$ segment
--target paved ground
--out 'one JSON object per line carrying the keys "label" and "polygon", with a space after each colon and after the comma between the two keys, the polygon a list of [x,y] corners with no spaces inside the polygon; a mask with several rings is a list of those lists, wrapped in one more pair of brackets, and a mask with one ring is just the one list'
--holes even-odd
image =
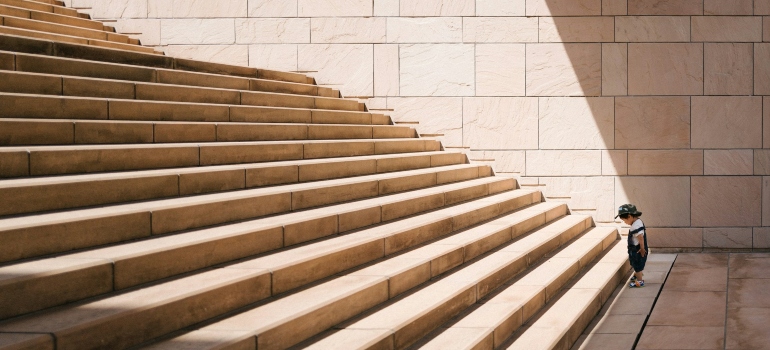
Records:
{"label": "paved ground", "polygon": [[[637,335],[641,331],[636,350],[657,349],[770,349],[770,253],[695,253],[690,254],[668,254],[652,255],[647,267],[647,287],[640,289],[630,289],[621,285],[616,292],[616,296],[607,303],[600,314],[588,328],[573,349],[632,349]],[[666,277],[671,261],[674,265]],[[665,281],[661,292],[659,283]],[[643,321],[650,314],[645,326]]]}

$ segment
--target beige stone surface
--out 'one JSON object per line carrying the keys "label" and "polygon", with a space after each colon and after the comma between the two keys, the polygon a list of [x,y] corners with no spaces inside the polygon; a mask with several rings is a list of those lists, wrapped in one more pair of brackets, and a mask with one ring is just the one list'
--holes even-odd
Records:
{"label": "beige stone surface", "polygon": [[114,18],[118,17],[123,18],[147,18],[148,9],[147,0],[104,0],[102,1],[95,1],[88,3],[89,7],[92,7],[92,15],[96,18]]}
{"label": "beige stone surface", "polygon": [[400,16],[475,16],[475,0],[426,0],[420,1],[404,0],[400,0]]}
{"label": "beige stone surface", "polygon": [[602,150],[602,175],[628,175],[628,151],[624,150]]}
{"label": "beige stone surface", "polygon": [[770,226],[770,177],[762,177],[762,224],[765,226]]}
{"label": "beige stone surface", "polygon": [[399,0],[374,0],[373,8],[374,16],[399,16]]}
{"label": "beige stone surface", "polygon": [[708,327],[684,326],[646,326],[636,348],[640,350],[665,349],[724,349],[724,326]]}
{"label": "beige stone surface", "polygon": [[463,28],[463,19],[459,17],[419,17],[415,18],[401,17],[387,18],[387,43],[457,43],[462,42]]}
{"label": "beige stone surface", "polygon": [[629,1],[628,8],[628,15],[703,15],[703,0],[637,0],[635,1]]}
{"label": "beige stone surface", "polygon": [[681,16],[621,16],[615,18],[615,40],[619,42],[690,42],[690,18]]}
{"label": "beige stone surface", "polygon": [[364,17],[373,15],[373,4],[371,0],[298,0],[297,4],[299,17],[330,17],[359,16]]}
{"label": "beige stone surface", "polygon": [[525,92],[525,44],[480,44],[475,47],[476,92],[475,96],[523,96]]}
{"label": "beige stone surface", "polygon": [[612,17],[542,17],[539,22],[539,42],[611,42],[615,41],[614,28],[615,19]]}
{"label": "beige stone surface", "polygon": [[517,97],[463,98],[463,145],[476,149],[537,149],[538,145],[537,135],[538,123],[538,102],[537,98]]}
{"label": "beige stone surface", "polygon": [[758,210],[762,203],[762,177],[734,176],[729,177],[717,176],[708,176],[706,177],[692,177],[692,225],[703,227],[726,227],[733,226],[737,227],[756,226],[761,226],[762,213]]}
{"label": "beige stone surface", "polygon": [[770,16],[767,16],[763,18],[763,41],[767,42],[770,41]]}
{"label": "beige stone surface", "polygon": [[[373,17],[363,18],[356,18],[345,17],[343,18],[314,18],[310,20],[310,41],[314,43],[381,43],[385,42],[386,34],[386,19]],[[308,31],[307,27],[301,26],[298,30]],[[300,43],[303,41],[295,41],[294,42]]]}
{"label": "beige stone surface", "polygon": [[222,19],[170,19],[161,21],[161,45],[184,44],[235,44],[235,19]]}
{"label": "beige stone surface", "polygon": [[298,1],[290,0],[248,0],[248,17],[296,17],[298,13]]}
{"label": "beige stone surface", "polygon": [[762,41],[762,20],[760,17],[732,16],[694,16],[692,19],[692,41],[723,42],[757,42]]}
{"label": "beige stone surface", "polygon": [[629,95],[700,95],[703,91],[703,45],[688,43],[631,43],[628,48],[629,90]]}
{"label": "beige stone surface", "polygon": [[311,38],[311,23],[310,19],[304,18],[256,18],[252,19],[235,19],[235,29],[236,43],[241,44],[284,43],[309,43]]}
{"label": "beige stone surface", "polygon": [[119,19],[113,24],[118,32],[125,33],[141,33],[135,37],[141,40],[142,45],[149,45],[151,46],[160,45],[160,36],[161,20],[155,19]]}
{"label": "beige stone surface", "polygon": [[606,176],[593,176],[591,177],[540,177],[539,183],[545,186],[539,188],[545,196],[547,201],[563,201],[573,210],[580,210],[593,211],[592,214],[596,220],[605,222],[612,221],[615,215],[615,209],[613,204],[614,190],[614,178]]}
{"label": "beige stone surface", "polygon": [[747,43],[704,43],[704,94],[709,95],[751,95],[753,91],[752,81],[753,77],[753,44]]}
{"label": "beige stone surface", "polygon": [[[753,230],[753,248],[766,249],[770,248],[770,227],[754,227]],[[765,220],[763,213],[763,221]]]}
{"label": "beige stone surface", "polygon": [[692,147],[697,148],[762,148],[762,131],[757,126],[762,122],[762,97],[725,97],[721,96],[699,97],[692,97]]}
{"label": "beige stone surface", "polygon": [[757,15],[770,15],[770,0],[755,0],[754,3],[754,14]]}
{"label": "beige stone surface", "polygon": [[520,174],[524,173],[525,167],[525,151],[475,151],[471,153],[471,159],[494,159],[493,166],[496,173],[515,173]]}
{"label": "beige stone surface", "polygon": [[597,150],[536,150],[526,152],[526,176],[588,176],[601,174],[601,151]]}
{"label": "beige stone surface", "polygon": [[450,97],[435,97],[405,98],[400,97],[396,98],[388,98],[387,103],[387,107],[394,110],[391,115],[395,121],[420,122],[415,126],[418,132],[424,134],[440,134],[445,135],[441,138],[444,146],[457,147],[463,145],[463,102],[462,98]]}
{"label": "beige stone surface", "polygon": [[539,101],[539,149],[605,149],[614,147],[614,122],[613,99],[605,97],[589,98],[541,97]]}
{"label": "beige stone surface", "polygon": [[763,97],[763,148],[770,148],[770,97]]}
{"label": "beige stone surface", "polygon": [[628,7],[627,0],[602,0],[602,15],[606,16],[617,15],[625,15],[628,13],[627,8]]}
{"label": "beige stone surface", "polygon": [[249,47],[245,45],[171,45],[164,47],[165,54],[175,57],[199,60],[220,63],[241,65],[246,66],[249,62]]}
{"label": "beige stone surface", "polygon": [[602,0],[526,0],[526,16],[597,16],[601,15],[602,7]]}
{"label": "beige stone surface", "polygon": [[303,71],[311,71],[310,75],[314,76],[319,84],[341,85],[341,92],[346,96],[373,96],[373,45],[359,44],[311,44],[298,46],[298,70]]}
{"label": "beige stone surface", "polygon": [[685,227],[690,226],[690,177],[620,177],[615,180],[615,208],[628,202],[636,205],[639,211],[643,211],[645,224],[651,227]]}
{"label": "beige stone surface", "polygon": [[703,245],[703,229],[699,228],[651,228],[646,231],[649,247],[695,248],[701,248]]}
{"label": "beige stone surface", "polygon": [[233,17],[235,18],[247,16],[247,0],[226,0],[213,2],[202,0],[147,0],[147,15],[151,18],[221,18]]}
{"label": "beige stone surface", "polygon": [[469,17],[462,20],[463,31],[462,36],[464,42],[499,42],[503,43],[534,42],[538,42],[538,19],[530,17]]}
{"label": "beige stone surface", "polygon": [[297,71],[297,45],[291,44],[259,44],[248,46],[248,66],[284,71]]}
{"label": "beige stone surface", "polygon": [[[374,45],[374,94],[377,96],[398,96],[399,92],[399,49],[398,45],[389,45]],[[370,102],[368,105],[370,109],[376,107]]]}
{"label": "beige stone surface", "polygon": [[628,91],[628,44],[602,43],[602,79],[601,83],[603,96],[623,95],[627,95]]}
{"label": "beige stone surface", "polygon": [[474,46],[463,44],[415,44],[411,45],[400,45],[400,92],[402,96],[469,96],[474,94]]}
{"label": "beige stone surface", "polygon": [[628,150],[628,175],[702,175],[704,171],[703,150]]}
{"label": "beige stone surface", "polygon": [[754,45],[754,94],[759,95],[770,95],[770,43],[758,43]]}
{"label": "beige stone surface", "polygon": [[528,45],[526,54],[527,84],[527,96],[598,96],[601,92],[601,44],[536,44]]}
{"label": "beige stone surface", "polygon": [[752,15],[754,12],[754,0],[734,0],[729,2],[718,0],[704,0],[704,15]]}
{"label": "beige stone surface", "polygon": [[615,147],[622,149],[690,148],[690,98],[686,97],[617,97],[615,101]]}
{"label": "beige stone surface", "polygon": [[727,248],[731,249],[748,248],[752,248],[752,241],[753,237],[752,232],[752,228],[703,228],[703,248]]}
{"label": "beige stone surface", "polygon": [[752,150],[704,150],[704,175],[754,175],[754,156]]}
{"label": "beige stone surface", "polygon": [[526,0],[476,0],[476,16],[524,16],[525,12]]}

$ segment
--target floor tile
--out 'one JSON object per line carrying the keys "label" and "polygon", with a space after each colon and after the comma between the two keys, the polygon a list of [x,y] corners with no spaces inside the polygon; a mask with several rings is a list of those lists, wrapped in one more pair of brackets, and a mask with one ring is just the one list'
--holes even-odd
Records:
{"label": "floor tile", "polygon": [[770,308],[770,285],[768,280],[764,279],[730,279],[729,284],[728,303],[730,308],[757,307],[761,307]]}
{"label": "floor tile", "polygon": [[770,254],[765,253],[763,254],[731,254],[730,259],[730,278],[770,278]]}
{"label": "floor tile", "polygon": [[770,322],[770,308],[741,308],[739,309],[728,309],[726,345],[726,349],[765,349],[770,348],[770,330],[768,330],[768,322]]}
{"label": "floor tile", "polygon": [[724,343],[724,327],[706,327],[648,326],[644,329],[636,350],[669,349],[695,349],[699,350],[712,349],[716,350],[723,349]]}
{"label": "floor tile", "polygon": [[590,334],[581,336],[581,337],[572,348],[572,350],[605,350],[609,349],[618,350],[631,350],[636,339],[636,334]]}
{"label": "floor tile", "polygon": [[724,327],[725,319],[725,313],[726,293],[722,292],[689,292],[669,291],[664,288],[653,310],[647,325],[686,326],[715,326]]}

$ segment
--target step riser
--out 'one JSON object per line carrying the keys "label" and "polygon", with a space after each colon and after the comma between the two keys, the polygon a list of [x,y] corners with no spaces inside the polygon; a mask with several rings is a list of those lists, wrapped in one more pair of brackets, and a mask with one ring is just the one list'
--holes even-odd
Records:
{"label": "step riser", "polygon": [[77,17],[54,14],[49,12],[43,12],[4,5],[0,5],[0,15],[18,17],[40,21],[79,27],[95,30],[104,30],[104,26],[99,22],[87,20]]}
{"label": "step riser", "polygon": [[161,55],[152,48],[118,42],[84,38],[53,33],[26,29],[16,27],[0,26],[0,34],[4,34],[23,37],[33,38],[37,40],[49,40],[59,42],[79,45],[100,47],[154,55]]}
{"label": "step riser", "polygon": [[[7,318],[128,287],[235,260],[313,239],[339,234],[346,231],[343,226],[350,230],[387,221],[369,222],[347,222],[344,215],[339,213],[313,219],[301,218],[287,221],[278,226],[241,230],[236,234],[197,243],[192,243],[154,253],[118,258],[96,252],[77,254],[78,259],[94,259],[94,263],[83,265],[77,270],[69,270],[11,284],[5,284],[0,290],[7,297],[0,306],[0,319]],[[453,198],[461,197],[472,199],[513,189],[513,181],[478,185],[485,191],[476,191],[474,187],[450,190],[437,194],[445,199],[429,208],[410,205],[412,201],[378,205],[370,208],[385,214],[393,207],[406,208],[399,216],[391,215],[391,220],[455,204]],[[73,260],[64,257],[50,261],[56,267],[67,261],[74,263],[83,260]],[[309,231],[315,232],[311,238],[305,234]]]}
{"label": "step riser", "polygon": [[132,123],[77,121],[56,121],[0,120],[0,146],[39,145],[131,144],[153,143],[210,142],[273,141],[306,140],[363,139],[416,138],[415,130],[407,127],[375,126],[286,125],[222,124],[194,124],[142,123],[138,122]]}
{"label": "step riser", "polygon": [[[125,35],[107,32],[102,30],[102,28],[95,30],[80,27],[30,19],[16,17],[0,16],[0,24],[10,27],[67,35],[83,38],[117,42],[127,44],[129,43],[129,37]],[[97,24],[98,22],[93,22]]]}
{"label": "step riser", "polygon": [[[118,242],[230,222],[243,220],[317,206],[373,197],[392,192],[379,192],[379,179],[374,179],[369,181],[360,181],[330,193],[325,191],[280,192],[235,199],[225,199],[205,204],[186,205],[164,209],[159,208],[155,209],[132,210],[124,214],[111,214],[99,217],[70,221],[66,225],[55,223],[17,229],[11,228],[0,231],[1,240],[6,243],[0,257],[0,262],[9,261]],[[489,175],[489,168],[481,166],[469,169],[483,169],[474,173],[464,169],[452,170],[437,169],[434,173],[443,173],[442,177],[434,174],[434,182],[423,185],[427,187],[452,182],[472,179]],[[395,175],[384,181],[399,177]]]}
{"label": "step riser", "polygon": [[39,11],[45,12],[56,13],[71,16],[78,17],[78,13],[76,10],[69,8],[61,7],[60,4],[47,4],[34,1],[12,0],[2,0],[0,4]]}
{"label": "step riser", "polygon": [[263,123],[347,124],[380,125],[391,124],[389,116],[363,112],[329,111],[305,109],[293,109],[250,106],[237,106],[172,103],[145,101],[88,99],[62,97],[0,94],[0,104],[9,108],[0,109],[0,118],[98,120],[125,120],[129,121],[220,122]]}

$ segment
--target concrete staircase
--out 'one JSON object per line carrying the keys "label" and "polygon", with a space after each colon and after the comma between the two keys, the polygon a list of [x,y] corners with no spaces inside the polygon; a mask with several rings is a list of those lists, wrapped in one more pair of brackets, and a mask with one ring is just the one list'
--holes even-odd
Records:
{"label": "concrete staircase", "polygon": [[627,271],[625,251],[614,228],[594,227],[590,216],[570,215],[565,204],[544,202],[539,191],[518,189],[515,179],[494,176],[489,166],[469,164],[465,154],[443,151],[438,141],[419,138],[411,127],[394,125],[388,116],[369,112],[361,102],[342,98],[337,90],[321,87],[306,75],[172,58],[153,51],[56,1],[0,0],[0,283],[0,349],[118,349],[140,347],[159,349],[410,348],[570,348]]}

